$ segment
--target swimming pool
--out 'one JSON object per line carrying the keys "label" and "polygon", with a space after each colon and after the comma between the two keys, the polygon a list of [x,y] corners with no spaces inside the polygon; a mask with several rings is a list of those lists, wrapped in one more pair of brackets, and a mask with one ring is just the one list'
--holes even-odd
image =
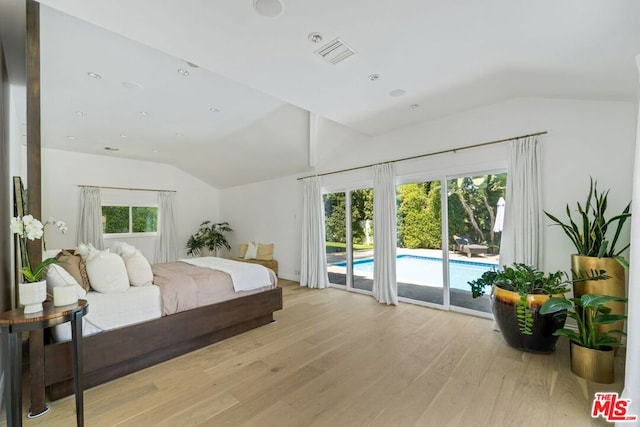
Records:
{"label": "swimming pool", "polygon": [[[442,259],[438,258],[410,255],[402,254],[404,255],[397,255],[396,268],[397,281],[400,282],[442,287],[443,282]],[[496,264],[473,262],[458,260],[449,260],[449,265],[450,287],[469,291],[470,289],[468,282],[476,279],[481,276],[484,272],[497,267]],[[366,258],[354,261],[354,273],[358,275],[358,272],[372,275],[374,268],[374,258]],[[331,264],[335,266],[346,267],[346,262],[340,262]]]}

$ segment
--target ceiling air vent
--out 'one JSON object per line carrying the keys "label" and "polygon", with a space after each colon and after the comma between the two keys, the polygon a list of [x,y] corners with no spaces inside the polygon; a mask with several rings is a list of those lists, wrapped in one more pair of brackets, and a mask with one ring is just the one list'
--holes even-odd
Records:
{"label": "ceiling air vent", "polygon": [[336,64],[355,54],[356,52],[342,41],[340,38],[336,38],[319,49],[313,52],[319,55],[325,60],[333,64]]}

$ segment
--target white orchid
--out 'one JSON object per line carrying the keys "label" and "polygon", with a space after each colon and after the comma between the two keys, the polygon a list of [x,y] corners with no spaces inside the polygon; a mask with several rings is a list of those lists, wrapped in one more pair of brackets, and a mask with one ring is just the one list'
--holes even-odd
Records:
{"label": "white orchid", "polygon": [[30,240],[34,240],[39,239],[43,236],[43,232],[44,226],[39,220],[33,219],[33,217],[27,221],[25,221],[26,217],[27,216],[23,217],[24,229],[25,234],[26,232],[26,237]]}
{"label": "white orchid", "polygon": [[24,228],[22,220],[18,217],[14,217],[10,219],[12,220],[11,221],[10,225],[12,233],[22,236],[23,232],[24,232]]}
{"label": "white orchid", "polygon": [[35,282],[41,280],[45,269],[48,265],[56,261],[51,258],[44,261],[34,270],[32,270],[28,254],[28,250],[27,239],[32,241],[43,238],[43,245],[46,250],[46,245],[44,241],[44,232],[46,225],[52,223],[64,234],[67,230],[66,224],[62,221],[51,218],[43,225],[43,223],[31,215],[24,215],[22,218],[18,217],[13,217],[10,222],[10,227],[12,232],[20,237],[20,248],[22,263],[22,271],[24,279],[28,282]]}

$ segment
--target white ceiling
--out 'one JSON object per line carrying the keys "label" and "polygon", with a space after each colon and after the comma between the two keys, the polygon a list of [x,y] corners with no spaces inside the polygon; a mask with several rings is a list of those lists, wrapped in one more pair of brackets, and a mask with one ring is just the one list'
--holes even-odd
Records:
{"label": "white ceiling", "polygon": [[[284,14],[273,19],[258,15],[252,7],[254,0],[188,0],[159,2],[151,0],[44,0],[40,2],[65,13],[42,6],[42,65],[43,145],[102,154],[105,145],[121,148],[115,155],[173,163],[219,188],[301,172],[308,169],[308,111],[368,135],[377,135],[404,126],[481,105],[520,96],[563,97],[630,101],[637,99],[637,75],[634,58],[640,51],[640,2],[636,0],[484,0],[403,0],[380,2],[365,0],[284,0]],[[338,65],[329,64],[313,53],[320,46],[338,36],[357,52]],[[315,45],[306,38],[310,32],[321,32],[324,41]],[[122,85],[126,80],[141,83],[144,89],[127,89]],[[394,88],[407,91],[403,97],[388,96]],[[87,76],[89,70],[103,75],[98,81]],[[189,77],[178,75],[177,68],[189,69]],[[375,82],[366,77],[373,73],[381,75]],[[86,111],[86,117],[76,116],[75,111]],[[200,65],[191,69],[184,60]]]}

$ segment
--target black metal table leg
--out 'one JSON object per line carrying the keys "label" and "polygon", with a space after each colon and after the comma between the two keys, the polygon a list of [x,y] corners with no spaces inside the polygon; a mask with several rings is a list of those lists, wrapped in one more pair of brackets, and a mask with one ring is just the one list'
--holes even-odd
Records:
{"label": "black metal table leg", "polygon": [[76,410],[77,426],[80,427],[84,426],[83,401],[83,366],[82,333],[82,321],[83,313],[80,311],[75,313],[71,321],[72,333],[72,355],[75,399],[76,403]]}

